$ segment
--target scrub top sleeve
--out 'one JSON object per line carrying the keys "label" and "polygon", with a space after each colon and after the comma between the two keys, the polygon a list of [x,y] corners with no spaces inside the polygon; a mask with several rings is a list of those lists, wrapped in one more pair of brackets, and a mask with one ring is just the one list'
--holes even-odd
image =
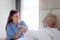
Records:
{"label": "scrub top sleeve", "polygon": [[14,33],[10,25],[7,25],[7,35],[8,35],[12,36]]}
{"label": "scrub top sleeve", "polygon": [[28,27],[24,21],[22,21],[23,25],[26,29],[27,32],[28,28]]}

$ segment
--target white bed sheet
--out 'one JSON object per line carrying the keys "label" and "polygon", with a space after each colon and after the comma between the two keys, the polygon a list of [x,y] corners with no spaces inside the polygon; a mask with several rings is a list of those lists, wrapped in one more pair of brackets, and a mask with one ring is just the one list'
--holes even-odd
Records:
{"label": "white bed sheet", "polygon": [[[48,33],[45,32],[40,30],[40,31],[34,31],[34,30],[30,30],[26,32],[26,34],[24,35],[24,38],[20,38],[18,40],[52,40],[48,34]],[[58,33],[59,33],[59,38],[60,38],[60,31]],[[55,38],[54,40],[56,40]],[[59,40],[60,40],[60,39]]]}

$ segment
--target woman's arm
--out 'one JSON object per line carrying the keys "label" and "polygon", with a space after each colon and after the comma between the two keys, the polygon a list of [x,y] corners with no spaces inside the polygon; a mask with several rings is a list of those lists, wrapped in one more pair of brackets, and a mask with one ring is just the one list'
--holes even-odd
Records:
{"label": "woman's arm", "polygon": [[12,38],[15,40],[19,37],[21,30],[21,26],[20,28],[19,26],[18,31],[17,33],[12,35]]}
{"label": "woman's arm", "polygon": [[19,25],[25,28],[26,32],[28,29],[28,27],[24,21],[23,20],[19,22]]}

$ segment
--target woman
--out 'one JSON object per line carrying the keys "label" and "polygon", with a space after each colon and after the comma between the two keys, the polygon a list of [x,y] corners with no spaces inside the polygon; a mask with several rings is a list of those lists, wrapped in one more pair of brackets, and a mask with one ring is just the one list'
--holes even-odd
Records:
{"label": "woman", "polygon": [[8,40],[17,40],[19,38],[23,38],[24,34],[28,29],[27,25],[23,22],[25,21],[20,20],[21,21],[18,21],[19,19],[19,14],[17,10],[11,10],[9,15],[6,27],[7,39]]}

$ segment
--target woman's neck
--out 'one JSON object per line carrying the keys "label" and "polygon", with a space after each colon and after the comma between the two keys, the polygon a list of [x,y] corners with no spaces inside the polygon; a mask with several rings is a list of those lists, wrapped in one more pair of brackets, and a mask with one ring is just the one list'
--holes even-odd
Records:
{"label": "woman's neck", "polygon": [[17,25],[19,23],[14,21],[13,20],[14,25]]}

